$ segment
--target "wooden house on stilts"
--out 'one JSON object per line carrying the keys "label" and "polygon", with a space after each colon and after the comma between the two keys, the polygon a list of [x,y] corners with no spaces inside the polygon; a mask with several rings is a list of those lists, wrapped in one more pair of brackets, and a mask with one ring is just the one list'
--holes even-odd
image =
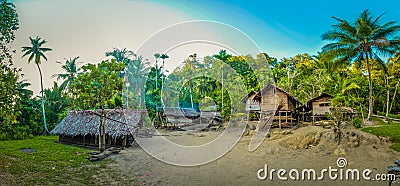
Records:
{"label": "wooden house on stilts", "polygon": [[246,112],[255,112],[259,114],[261,119],[266,115],[270,114],[271,112],[274,113],[274,121],[279,127],[284,126],[288,126],[292,125],[294,121],[297,121],[297,117],[296,108],[300,103],[298,99],[289,93],[282,89],[272,84],[268,84],[266,87],[257,93],[251,92],[242,100],[246,105]]}

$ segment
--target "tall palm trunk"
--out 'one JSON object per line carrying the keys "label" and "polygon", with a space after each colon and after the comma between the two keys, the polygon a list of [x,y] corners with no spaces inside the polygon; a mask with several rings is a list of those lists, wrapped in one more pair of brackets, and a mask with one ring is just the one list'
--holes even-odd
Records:
{"label": "tall palm trunk", "polygon": [[373,94],[372,95],[373,91],[372,83],[371,72],[369,59],[368,55],[370,54],[367,52],[365,53],[366,57],[367,69],[368,73],[369,89],[369,103],[367,119],[369,121],[372,114],[373,108],[373,102],[372,98]]}
{"label": "tall palm trunk", "polygon": [[158,62],[156,58],[156,72],[155,70],[156,74],[156,78],[155,85],[157,91],[158,84],[157,86],[158,82],[158,67],[157,62]]}
{"label": "tall palm trunk", "polygon": [[[161,74],[164,75],[163,73],[165,72],[164,66],[165,62],[164,64],[164,58],[163,60],[162,69]],[[162,85],[161,83],[162,87],[163,88],[164,83],[163,85],[165,76],[163,77],[162,78]]]}
{"label": "tall palm trunk", "polygon": [[[162,66],[161,77],[160,76],[161,80],[161,87],[159,88],[163,89],[164,87],[164,80],[165,76],[163,76],[164,74],[163,73],[165,72],[164,67],[164,63],[165,65],[164,60],[163,58],[162,64],[163,62]],[[163,98],[163,91],[164,90],[160,91],[160,97],[162,101]]]}
{"label": "tall palm trunk", "polygon": [[47,126],[45,111],[44,104],[44,92],[43,87],[42,74],[39,64],[37,64],[38,70],[39,70],[41,85],[41,98],[42,112],[44,123],[45,133],[48,134],[49,134],[49,132]]}
{"label": "tall palm trunk", "polygon": [[387,81],[385,82],[386,84],[387,93],[386,91],[387,95],[386,96],[386,116],[385,114],[386,120],[388,120],[389,108],[389,100],[390,94],[389,83],[389,79],[386,75],[385,80]]}
{"label": "tall palm trunk", "polygon": [[389,110],[389,112],[392,110],[393,104],[394,103],[398,88],[400,81],[400,79],[396,84],[395,89],[391,103]]}
{"label": "tall palm trunk", "polygon": [[222,84],[221,86],[222,96],[221,111],[221,116],[223,112],[224,114],[223,108],[224,110],[224,79],[223,75],[224,77],[223,65],[221,69],[222,69],[221,80]]}
{"label": "tall palm trunk", "polygon": [[190,90],[189,88],[190,91],[190,95],[191,105],[192,110],[194,107],[193,102],[192,89],[192,83],[190,78],[189,85]]}

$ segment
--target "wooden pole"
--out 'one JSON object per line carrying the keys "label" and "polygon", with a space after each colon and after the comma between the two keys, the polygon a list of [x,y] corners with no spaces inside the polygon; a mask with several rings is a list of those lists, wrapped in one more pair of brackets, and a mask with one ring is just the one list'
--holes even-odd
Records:
{"label": "wooden pole", "polygon": [[126,147],[127,145],[127,139],[126,141],[127,137],[126,134],[123,138],[123,146]]}
{"label": "wooden pole", "polygon": [[281,130],[281,112],[279,111],[278,110],[279,114],[279,127]]}
{"label": "wooden pole", "polygon": [[286,110],[285,114],[286,112],[286,124],[288,121],[288,111]]}
{"label": "wooden pole", "polygon": [[293,118],[294,120],[293,113],[293,112],[291,112],[291,126],[293,123]]}

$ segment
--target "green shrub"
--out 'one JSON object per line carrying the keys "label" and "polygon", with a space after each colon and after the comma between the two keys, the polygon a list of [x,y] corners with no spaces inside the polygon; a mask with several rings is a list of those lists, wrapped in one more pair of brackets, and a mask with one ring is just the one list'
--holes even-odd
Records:
{"label": "green shrub", "polygon": [[360,118],[356,117],[354,118],[353,118],[352,122],[353,126],[357,127],[355,128],[360,128],[362,123],[362,120]]}
{"label": "green shrub", "polygon": [[335,118],[331,115],[333,114],[327,113],[326,114],[326,118],[329,120],[333,120]]}

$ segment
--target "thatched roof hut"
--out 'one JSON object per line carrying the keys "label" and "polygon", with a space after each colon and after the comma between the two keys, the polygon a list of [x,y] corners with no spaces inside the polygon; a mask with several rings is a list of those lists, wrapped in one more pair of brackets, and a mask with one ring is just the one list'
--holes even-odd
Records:
{"label": "thatched roof hut", "polygon": [[[99,134],[100,118],[101,110],[85,110],[83,111],[70,111],[66,117],[51,131],[52,134],[56,134],[60,135],[60,141],[62,141],[87,145],[97,145],[97,138],[96,138]],[[143,126],[143,122],[144,114],[147,114],[147,111],[141,110],[107,110],[107,116],[105,128],[106,137],[110,143],[106,145],[115,146],[124,146],[123,141],[126,141],[127,137],[132,135],[137,127]],[[121,143],[117,143],[118,139],[122,139]],[[84,138],[90,138],[88,140]],[[114,144],[111,142],[114,141]]]}
{"label": "thatched roof hut", "polygon": [[161,110],[162,111],[161,116],[165,122],[165,125],[172,125],[172,127],[176,127],[184,130],[183,126],[190,126],[199,124],[203,124],[206,126],[210,124],[213,125],[218,124],[222,122],[222,118],[219,112],[197,110],[192,108],[172,107],[165,107],[159,110]]}

